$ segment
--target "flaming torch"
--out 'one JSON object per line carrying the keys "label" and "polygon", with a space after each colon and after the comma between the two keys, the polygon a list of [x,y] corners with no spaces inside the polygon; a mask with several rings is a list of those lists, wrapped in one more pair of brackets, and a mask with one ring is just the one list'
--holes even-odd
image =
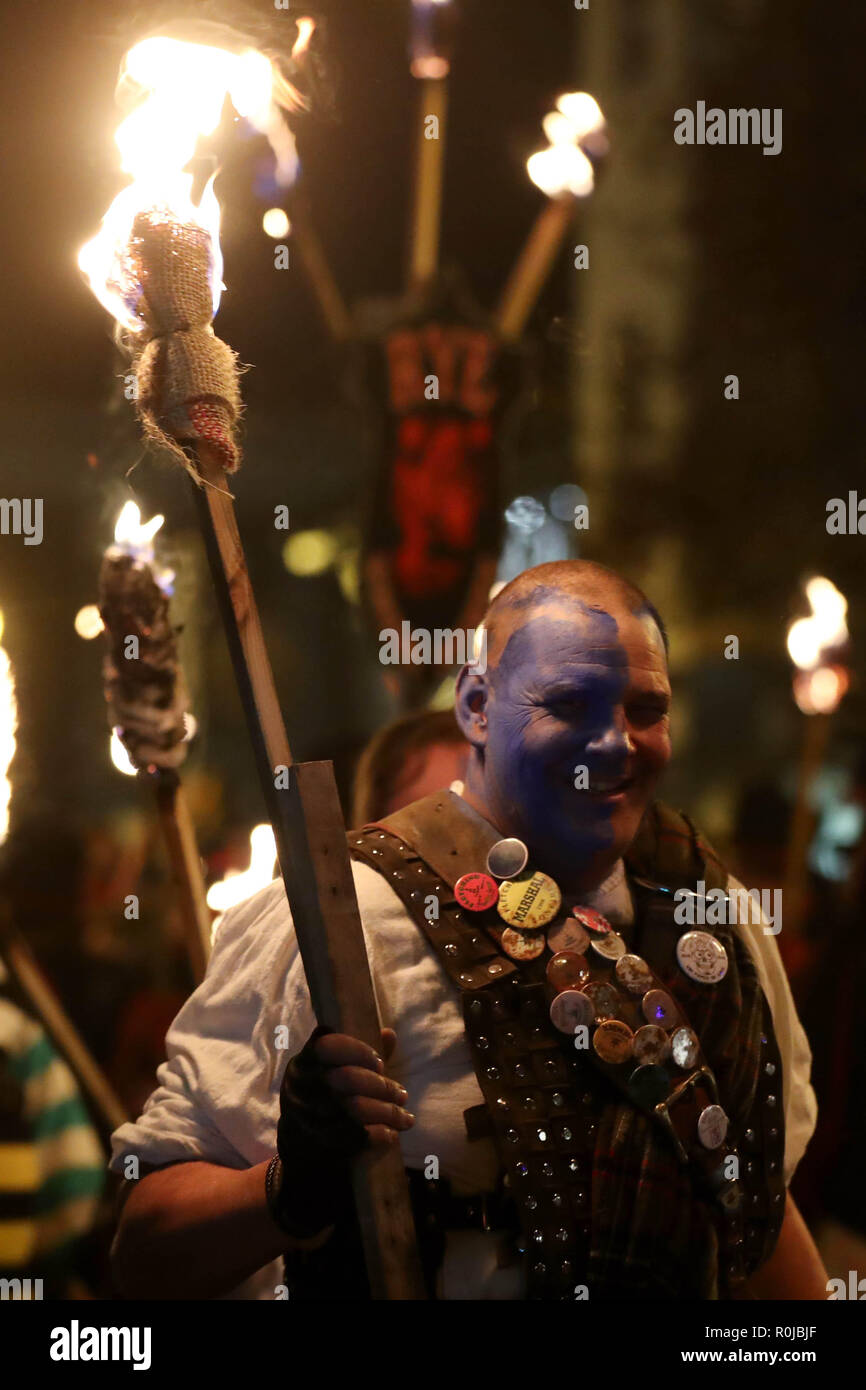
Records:
{"label": "flaming torch", "polygon": [[595,166],[607,152],[606,124],[598,103],[588,93],[568,93],[559,98],[556,110],[545,117],[543,128],[550,143],[547,148],[532,155],[527,162],[527,170],[532,181],[548,198],[508,279],[496,315],[500,336],[506,341],[516,341],[521,334],[568,231],[577,202],[591,193],[595,179]]}
{"label": "flaming torch", "polygon": [[138,507],[131,500],[122,508],[115,530],[115,544],[105,552],[99,580],[99,609],[108,645],[104,662],[105,692],[112,732],[112,759],[121,771],[131,771],[153,785],[160,820],[176,886],[194,980],[199,981],[204,975],[210,948],[211,916],[205,900],[205,885],[193,823],[178,772],[194,727],[177,653],[176,633],[170,622],[169,599],[174,575],[156,566],[152,539],[165,519],[158,515],[142,526]]}
{"label": "flaming torch", "polygon": [[794,622],[788,630],[787,649],[794,665],[793,694],[798,708],[806,717],[788,849],[784,903],[785,921],[792,936],[801,929],[805,910],[809,843],[812,830],[811,791],[826,750],[832,717],[849,686],[848,670],[841,659],[848,640],[847,601],[828,578],[812,577],[804,587],[812,614]]}
{"label": "flaming torch", "polygon": [[[149,39],[126,55],[122,94],[135,104],[116,136],[132,183],[119,194],[80,262],[97,296],[117,319],[133,349],[139,414],[147,437],[164,448],[189,472],[215,587],[271,823],[313,1007],[320,1022],[379,1047],[380,1025],[331,763],[293,764],[226,478],[241,462],[234,428],[240,406],[235,355],[214,333],[211,322],[220,298],[222,266],[218,237],[218,207],[211,182],[197,204],[192,201],[192,176],[184,171],[200,135],[214,130],[225,99],[272,137],[277,106],[287,110],[286,83],[271,60],[239,42],[220,48],[161,37]],[[353,1182],[371,1289],[374,1298],[421,1298],[423,1291],[402,1157],[396,1148],[374,1158],[366,1154],[354,1165]]]}

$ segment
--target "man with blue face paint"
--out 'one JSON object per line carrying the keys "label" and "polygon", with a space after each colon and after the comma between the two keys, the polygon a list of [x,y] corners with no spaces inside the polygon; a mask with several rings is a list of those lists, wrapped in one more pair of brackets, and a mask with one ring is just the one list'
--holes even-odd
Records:
{"label": "man with blue face paint", "polygon": [[[471,749],[465,781],[351,833],[348,840],[390,1068],[357,1040],[316,1029],[282,885],[277,882],[225,916],[207,976],[167,1035],[168,1059],[143,1117],[115,1134],[113,1167],[120,1172],[133,1152],[147,1173],[127,1199],[116,1246],[117,1278],[132,1296],[219,1296],[273,1297],[284,1276],[293,1298],[332,1300],[367,1296],[348,1186],[349,1162],[361,1147],[400,1143],[409,1179],[429,1293],[444,1299],[609,1299],[826,1298],[826,1273],[786,1188],[815,1126],[809,1055],[774,942],[760,924],[683,932],[673,909],[677,892],[730,894],[737,886],[687,818],[653,800],[671,752],[666,638],[660,619],[639,589],[600,566],[577,560],[536,567],[503,588],[486,614],[484,663],[464,668],[457,682],[456,717]],[[292,1034],[287,1067],[272,1044],[282,1024]],[[266,1263],[283,1255],[286,1273]]]}

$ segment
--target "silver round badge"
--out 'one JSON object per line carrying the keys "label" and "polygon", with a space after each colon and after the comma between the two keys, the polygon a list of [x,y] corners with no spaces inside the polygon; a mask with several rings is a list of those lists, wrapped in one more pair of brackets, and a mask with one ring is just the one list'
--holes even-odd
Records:
{"label": "silver round badge", "polygon": [[728,967],[728,958],[725,948],[721,942],[710,933],[703,931],[690,931],[683,934],[677,942],[676,951],[678,963],[687,976],[696,982],[713,985],[717,984],[725,977]]}
{"label": "silver round badge", "polygon": [[703,1109],[698,1119],[697,1126],[699,1140],[704,1147],[710,1150],[718,1148],[723,1142],[726,1136],[729,1122],[727,1116],[722,1107],[716,1104],[711,1104]]}
{"label": "silver round badge", "polygon": [[601,957],[610,961],[617,961],[626,954],[627,948],[624,939],[613,930],[604,935],[593,937],[590,944],[595,952]]}
{"label": "silver round badge", "polygon": [[580,990],[568,989],[558,994],[550,1005],[550,1019],[556,1029],[564,1034],[573,1035],[578,1026],[589,1026],[595,1018],[595,1010],[592,1000]]}
{"label": "silver round badge", "polygon": [[678,1067],[684,1070],[689,1070],[695,1066],[699,1052],[699,1041],[696,1035],[689,1027],[681,1026],[673,1034],[671,1038],[671,1049],[673,1060]]}
{"label": "silver round badge", "polygon": [[630,953],[625,953],[616,962],[615,971],[618,982],[631,993],[642,995],[653,987],[653,976],[651,970],[642,958]]}
{"label": "silver round badge", "polygon": [[521,874],[528,861],[528,849],[522,841],[513,837],[499,840],[490,849],[487,856],[487,870],[493,876],[500,879],[511,879]]}

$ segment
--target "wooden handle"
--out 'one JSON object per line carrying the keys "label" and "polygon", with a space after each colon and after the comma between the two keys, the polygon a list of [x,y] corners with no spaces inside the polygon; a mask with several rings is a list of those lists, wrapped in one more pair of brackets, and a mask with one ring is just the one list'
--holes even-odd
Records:
{"label": "wooden handle", "polygon": [[155,792],[158,812],[178,898],[193,977],[197,984],[203,979],[210,951],[212,917],[206,902],[206,889],[194,827],[182,785],[174,772],[161,772],[156,775]]}
{"label": "wooden handle", "polygon": [[[274,831],[278,855],[313,1007],[319,1022],[380,1047],[380,1025],[333,770],[330,763],[293,764],[231,499],[223,470],[204,445],[195,454],[205,487],[193,486],[208,555],[263,792]],[[377,1299],[421,1299],[425,1297],[406,1177],[398,1147],[377,1158],[362,1157],[354,1167],[353,1183],[372,1296]]]}

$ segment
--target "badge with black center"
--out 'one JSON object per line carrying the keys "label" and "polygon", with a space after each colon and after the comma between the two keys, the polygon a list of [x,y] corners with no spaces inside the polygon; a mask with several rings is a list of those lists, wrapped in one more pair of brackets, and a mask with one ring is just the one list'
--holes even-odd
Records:
{"label": "badge with black center", "polygon": [[490,849],[487,856],[487,870],[495,879],[510,879],[519,876],[526,867],[528,860],[528,849],[522,841],[513,837],[498,840]]}
{"label": "badge with black center", "polygon": [[718,984],[726,975],[728,967],[728,959],[725,947],[716,937],[706,931],[690,931],[683,934],[677,942],[676,951],[678,963],[685,974],[695,982],[710,985]]}
{"label": "badge with black center", "polygon": [[627,1084],[628,1092],[637,1104],[648,1109],[653,1108],[665,1099],[669,1095],[670,1085],[668,1074],[662,1066],[651,1064],[637,1066],[630,1076]]}
{"label": "badge with black center", "polygon": [[508,925],[521,932],[539,930],[552,921],[561,907],[561,894],[557,884],[550,876],[540,871],[536,871],[500,883],[497,909],[500,916]]}

